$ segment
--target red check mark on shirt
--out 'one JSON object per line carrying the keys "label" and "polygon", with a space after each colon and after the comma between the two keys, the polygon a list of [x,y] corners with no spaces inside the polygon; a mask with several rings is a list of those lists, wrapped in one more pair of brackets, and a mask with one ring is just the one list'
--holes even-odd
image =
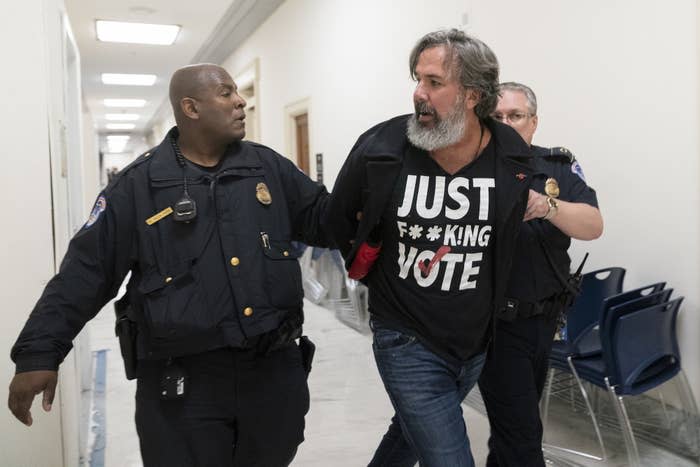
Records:
{"label": "red check mark on shirt", "polygon": [[444,255],[451,251],[451,246],[441,246],[427,265],[423,262],[417,264],[422,273],[424,277],[428,277],[434,265],[440,261]]}

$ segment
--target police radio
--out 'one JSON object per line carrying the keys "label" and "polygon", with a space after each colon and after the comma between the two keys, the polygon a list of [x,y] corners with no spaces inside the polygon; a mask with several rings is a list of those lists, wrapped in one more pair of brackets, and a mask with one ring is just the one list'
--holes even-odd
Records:
{"label": "police radio", "polygon": [[195,201],[189,196],[187,188],[186,166],[185,159],[175,139],[171,137],[170,140],[178,163],[182,169],[183,177],[183,195],[181,199],[177,201],[173,207],[173,220],[179,222],[189,222],[196,218],[197,210]]}
{"label": "police radio", "polygon": [[194,200],[190,198],[186,188],[186,181],[183,196],[180,200],[176,202],[173,208],[173,220],[180,222],[189,222],[196,218],[197,212],[196,204]]}

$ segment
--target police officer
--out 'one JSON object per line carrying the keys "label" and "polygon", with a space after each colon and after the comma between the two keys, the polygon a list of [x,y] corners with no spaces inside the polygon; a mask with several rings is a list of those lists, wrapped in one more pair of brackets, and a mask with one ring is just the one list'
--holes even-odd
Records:
{"label": "police officer", "polygon": [[123,170],[99,196],[87,222],[72,240],[59,272],[47,285],[11,352],[17,372],[10,385],[9,408],[20,421],[31,426],[30,408],[35,395],[43,392],[43,408],[50,411],[57,379],[57,370],[80,329],[114,296],[130,271],[125,318],[134,326],[137,361],[136,424],[145,466],[288,466],[303,439],[304,417],[310,404],[304,361],[295,339],[300,337],[303,318],[300,269],[291,249],[292,239],[326,247],[325,234],[318,223],[327,198],[326,190],[309,179],[288,160],[265,146],[241,141],[245,134],[245,103],[228,73],[218,65],[200,64],[176,70],[170,82],[170,98],[177,124],[160,144]]}
{"label": "police officer", "polygon": [[530,88],[522,84],[510,82],[501,84],[501,96],[492,117],[513,127],[532,148],[536,170],[547,176],[534,178],[522,229],[519,236],[507,290],[506,311],[497,322],[494,341],[481,374],[479,385],[487,410],[491,427],[487,466],[545,467],[541,448],[542,428],[538,407],[546,376],[548,360],[558,315],[561,311],[560,295],[563,291],[562,277],[568,277],[571,262],[567,252],[571,238],[590,241],[602,235],[603,223],[594,190],[587,186],[579,164],[566,148],[543,148],[530,144],[538,123],[536,97]]}

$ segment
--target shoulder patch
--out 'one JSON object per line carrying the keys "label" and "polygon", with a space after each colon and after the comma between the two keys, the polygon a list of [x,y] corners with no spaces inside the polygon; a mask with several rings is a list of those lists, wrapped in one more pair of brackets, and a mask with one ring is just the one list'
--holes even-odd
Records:
{"label": "shoulder patch", "polygon": [[88,219],[83,228],[88,228],[92,226],[99,218],[102,212],[106,209],[107,205],[106,197],[103,192],[98,195],[97,201],[96,200]]}
{"label": "shoulder patch", "polygon": [[581,166],[578,161],[574,160],[571,165],[571,169],[572,173],[576,174],[579,178],[585,182],[586,182],[584,173]]}

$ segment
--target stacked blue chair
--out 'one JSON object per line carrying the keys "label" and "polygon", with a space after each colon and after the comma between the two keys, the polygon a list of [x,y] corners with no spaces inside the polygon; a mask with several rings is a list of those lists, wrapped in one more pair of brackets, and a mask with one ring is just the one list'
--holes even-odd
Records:
{"label": "stacked blue chair", "polygon": [[[569,341],[567,348],[567,355],[574,357],[582,357],[598,355],[602,352],[600,333],[600,324],[602,324],[609,309],[620,304],[642,299],[657,293],[663,291],[666,284],[665,282],[659,282],[647,286],[616,294],[608,297],[604,299],[600,307],[597,319],[581,331],[573,341]],[[641,306],[645,303],[653,304],[660,303],[669,299],[672,289],[667,289],[664,294],[656,296],[656,301],[648,302],[645,301],[635,302]]]}
{"label": "stacked blue chair", "polygon": [[[621,304],[610,308],[601,327],[602,354],[592,357],[572,359],[574,375],[579,383],[584,380],[607,390],[612,398],[622,430],[631,466],[640,466],[639,455],[630,420],[625,407],[623,397],[637,395],[655,388],[682,372],[680,355],[676,333],[676,319],[683,297],[666,302],[640,308],[640,303],[644,301],[649,302],[655,300],[662,292],[631,302]],[[682,395],[684,407],[690,407],[697,413],[694,400],[684,375],[682,375],[686,390]]]}
{"label": "stacked blue chair", "polygon": [[[600,337],[601,329],[607,329],[603,324],[588,328],[585,340],[579,336],[578,344],[570,346],[566,354],[551,354],[549,363],[551,367],[573,375],[590,415],[601,451],[601,456],[576,451],[552,445],[547,446],[598,460],[605,460],[607,456],[598,421],[587,393],[577,372],[576,361],[600,361],[603,352],[602,347],[603,343]],[[605,298],[600,308],[600,322],[605,323],[613,309],[632,311],[668,301],[673,289],[663,289],[666,283],[660,282]],[[552,376],[551,371],[544,402],[543,423],[546,427],[549,399],[551,393]],[[585,345],[580,343],[585,341]]]}
{"label": "stacked blue chair", "polygon": [[[699,413],[689,385],[680,365],[680,355],[676,333],[676,319],[683,297],[669,301],[672,289],[663,289],[665,283],[657,283],[610,297],[604,300],[595,339],[589,339],[588,345],[581,345],[580,334],[578,345],[569,345],[565,359],[560,355],[553,355],[549,361],[552,367],[572,374],[580,389],[592,418],[603,455],[605,459],[605,450],[596,419],[581,381],[585,381],[607,390],[612,398],[624,437],[630,465],[639,466],[639,455],[631,424],[623,400],[624,396],[637,395],[655,388],[676,376],[682,404],[695,416]],[[545,399],[544,421],[547,415],[546,409],[551,390],[551,372]],[[563,450],[591,458],[596,456],[565,449]],[[590,326],[587,332],[594,332]]]}
{"label": "stacked blue chair", "polygon": [[[544,403],[542,420],[545,433],[547,424],[549,401],[553,377],[551,369],[558,369],[565,372],[571,372],[569,361],[570,357],[581,352],[577,348],[583,340],[597,340],[597,328],[603,309],[605,300],[620,293],[622,289],[625,273],[625,269],[621,267],[610,267],[583,274],[581,286],[581,293],[567,313],[566,340],[555,341],[552,346],[549,360],[550,372]],[[591,416],[598,441],[601,448],[601,456],[596,456],[551,445],[546,446],[599,460],[603,460],[607,457],[600,430],[585,389],[580,385],[581,393]],[[590,336],[591,332],[595,332],[595,336]]]}
{"label": "stacked blue chair", "polygon": [[603,303],[606,298],[619,294],[622,290],[625,273],[625,269],[620,267],[610,267],[590,272],[583,275],[581,286],[582,293],[576,300],[567,314],[566,339],[554,342],[551,353],[554,358],[565,361],[567,356],[575,352],[575,344],[584,336],[597,326],[601,316]]}

